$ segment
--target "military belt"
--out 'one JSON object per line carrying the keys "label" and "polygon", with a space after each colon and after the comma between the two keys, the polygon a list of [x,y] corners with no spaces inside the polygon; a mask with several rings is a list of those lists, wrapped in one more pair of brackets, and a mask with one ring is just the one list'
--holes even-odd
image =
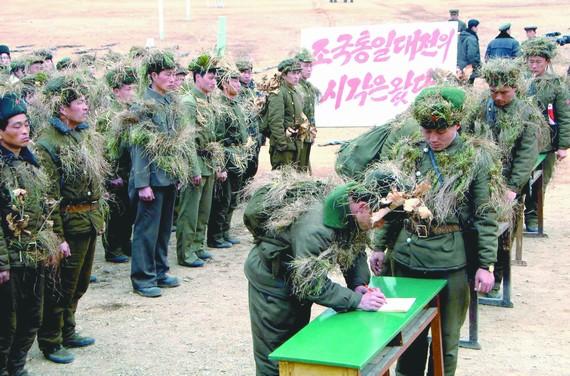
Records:
{"label": "military belt", "polygon": [[63,211],[63,212],[68,213],[74,213],[90,211],[98,208],[99,206],[99,202],[97,201],[91,201],[93,202],[88,202],[80,203],[64,206]]}
{"label": "military belt", "polygon": [[406,221],[405,229],[409,232],[415,234],[420,238],[427,238],[433,236],[462,231],[462,227],[456,224],[433,226],[420,224],[416,224],[410,221]]}

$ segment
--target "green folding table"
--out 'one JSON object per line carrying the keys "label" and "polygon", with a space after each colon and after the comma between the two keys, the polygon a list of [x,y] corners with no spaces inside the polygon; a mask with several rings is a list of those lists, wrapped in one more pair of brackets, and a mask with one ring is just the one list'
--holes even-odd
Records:
{"label": "green folding table", "polygon": [[388,375],[390,367],[413,341],[427,326],[431,326],[432,334],[432,353],[434,364],[435,376],[443,375],[443,362],[438,294],[447,282],[443,280],[418,279],[395,277],[372,277],[371,287],[379,287],[387,297],[417,298],[408,312],[404,313],[371,312],[357,311],[346,313],[337,313],[331,309],[326,310],[300,331],[269,355],[270,359],[279,362],[280,375],[297,376],[314,376]]}

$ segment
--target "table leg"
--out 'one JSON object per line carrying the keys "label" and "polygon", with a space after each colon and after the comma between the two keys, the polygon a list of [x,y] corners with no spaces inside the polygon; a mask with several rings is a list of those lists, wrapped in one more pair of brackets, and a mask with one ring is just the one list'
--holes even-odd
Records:
{"label": "table leg", "polygon": [[478,296],[476,291],[474,290],[473,281],[470,281],[470,293],[469,316],[469,338],[466,340],[460,340],[459,347],[478,350],[482,349],[478,341]]}
{"label": "table leg", "polygon": [[431,345],[431,350],[433,365],[434,372],[434,376],[444,376],[443,361],[442,336],[441,327],[440,304],[439,295],[436,299],[435,304],[437,308],[437,312],[430,325],[432,338]]}

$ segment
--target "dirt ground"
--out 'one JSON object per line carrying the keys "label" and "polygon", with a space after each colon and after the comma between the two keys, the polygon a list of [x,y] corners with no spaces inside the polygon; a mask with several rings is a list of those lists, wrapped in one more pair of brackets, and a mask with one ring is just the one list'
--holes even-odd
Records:
{"label": "dirt ground", "polygon": [[[568,4],[564,1],[523,2],[512,0],[470,2],[463,0],[450,3],[446,1],[357,1],[352,4],[330,4],[325,0],[302,1],[225,1],[225,8],[209,7],[206,0],[191,2],[191,22],[184,19],[184,0],[165,0],[166,41],[157,41],[156,0],[91,1],[85,0],[43,0],[37,3],[21,0],[1,0],[0,42],[15,46],[49,47],[75,45],[79,47],[60,47],[56,52],[56,59],[87,49],[100,49],[111,43],[117,51],[126,51],[131,45],[144,45],[147,38],[154,38],[160,46],[179,46],[180,51],[192,53],[212,47],[215,42],[217,16],[228,16],[228,51],[235,56],[249,54],[259,68],[274,65],[299,43],[301,29],[307,27],[446,20],[448,7],[461,8],[461,19],[478,18],[480,22],[481,50],[495,34],[499,24],[505,21],[513,22],[513,35],[520,40],[524,38],[523,25],[537,23],[540,33],[558,30],[568,35]],[[229,250],[213,250],[214,259],[203,268],[191,269],[176,266],[172,237],[171,272],[183,281],[179,288],[166,290],[160,299],[144,299],[132,293],[129,277],[130,264],[118,265],[105,263],[102,250],[98,248],[94,271],[98,278],[81,301],[77,316],[81,331],[98,339],[94,347],[73,351],[78,356],[73,364],[60,366],[45,361],[35,345],[30,354],[29,369],[37,375],[254,375],[247,305],[247,287],[242,265],[251,246],[251,239],[236,213],[234,230],[243,243]],[[524,258],[528,263],[527,267],[513,266],[513,309],[480,307],[480,341],[483,347],[481,351],[461,349],[457,375],[465,376],[491,372],[497,375],[570,375],[570,333],[568,326],[570,311],[565,300],[568,294],[570,259],[568,255],[570,232],[565,214],[570,211],[570,161],[560,165],[556,176],[547,193],[545,225],[549,238],[524,240]],[[331,175],[336,147],[315,147],[312,161],[318,175]],[[351,138],[364,130],[360,129],[320,129],[318,143]],[[565,46],[557,68],[560,72],[569,62],[570,47]],[[267,167],[267,149],[262,151],[263,166]],[[318,314],[323,309],[315,306],[314,313]],[[19,47],[14,50],[26,50],[33,47]]]}

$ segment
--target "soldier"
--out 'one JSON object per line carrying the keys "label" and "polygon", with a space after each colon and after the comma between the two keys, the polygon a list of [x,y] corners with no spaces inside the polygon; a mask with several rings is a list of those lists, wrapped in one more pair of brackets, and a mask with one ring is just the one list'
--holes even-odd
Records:
{"label": "soldier", "polygon": [[448,21],[454,21],[458,23],[458,33],[460,33],[466,30],[467,28],[466,24],[461,20],[459,18],[459,9],[449,9],[449,15],[450,17]]}
{"label": "soldier", "polygon": [[40,169],[37,159],[27,146],[30,141],[30,128],[25,103],[13,94],[6,94],[0,100],[0,214],[1,218],[0,241],[0,327],[0,376],[23,376],[28,374],[24,368],[27,354],[33,343],[41,322],[42,308],[44,293],[44,265],[49,260],[53,263],[59,261],[58,253],[62,252],[69,257],[69,246],[55,235],[49,225],[50,212],[58,209],[57,201],[48,199],[46,176]]}
{"label": "soldier", "polygon": [[108,137],[116,138],[117,142],[110,143],[116,147],[108,149],[106,154],[111,166],[113,176],[107,183],[108,191],[113,195],[110,205],[105,232],[103,239],[103,245],[105,252],[105,258],[108,262],[117,263],[128,262],[128,258],[131,254],[131,237],[133,221],[133,217],[128,194],[129,172],[131,168],[130,154],[127,145],[127,129],[122,129],[121,133],[117,134],[109,129],[114,116],[123,110],[127,110],[135,98],[137,86],[137,76],[135,71],[132,67],[122,66],[108,71],[105,77],[108,85],[112,91],[112,97],[110,107],[102,120],[103,124],[97,124],[108,129],[98,129]]}
{"label": "soldier", "polygon": [[[522,48],[522,54],[526,60],[527,66],[533,77],[527,92],[542,112],[551,129],[551,138],[546,146],[540,151],[547,154],[544,164],[543,179],[545,186],[550,182],[556,160],[560,161],[567,157],[567,150],[570,145],[570,95],[564,79],[555,74],[551,67],[551,61],[556,54],[556,44],[545,38],[536,38],[524,42]],[[532,191],[527,194],[525,202],[525,221],[527,232],[538,232],[538,221],[536,209],[537,198],[536,192]]]}
{"label": "soldier", "polygon": [[[536,160],[538,156],[538,147],[540,136],[540,125],[542,121],[531,104],[517,97],[522,78],[520,64],[510,59],[493,59],[484,65],[481,71],[483,77],[489,85],[490,95],[486,98],[466,116],[462,123],[462,129],[467,132],[488,137],[500,147],[502,155],[502,173],[505,179],[508,190],[506,200],[513,204],[521,196],[530,177]],[[498,262],[494,271],[495,283],[492,291],[487,296],[494,298],[499,297],[499,291],[503,275],[504,264]],[[510,229],[512,237],[516,231],[514,227]],[[510,217],[503,219],[509,221]],[[516,219],[511,222],[516,224]]]}
{"label": "soldier", "polygon": [[458,68],[462,71],[464,71],[466,67],[471,66],[472,72],[469,77],[468,82],[471,86],[474,82],[475,78],[479,76],[478,71],[481,65],[479,39],[477,34],[479,21],[475,19],[469,19],[467,29],[460,33],[458,47],[458,55],[457,60]]}
{"label": "soldier", "polygon": [[485,61],[496,58],[509,58],[513,59],[520,55],[520,45],[518,41],[514,39],[511,35],[511,23],[503,23],[499,28],[500,34],[488,44],[485,55]]}
{"label": "soldier", "polygon": [[[133,135],[142,132],[141,128],[131,129],[131,158],[132,164],[129,180],[129,196],[135,210],[135,215],[132,246],[131,280],[134,291],[144,297],[159,297],[162,293],[161,288],[172,288],[180,286],[179,279],[168,274],[169,268],[167,253],[172,229],[173,215],[178,177],[163,163],[158,165],[159,155],[152,153],[152,145],[138,143]],[[146,84],[143,99],[150,104],[150,108],[143,108],[141,122],[150,121],[154,125],[149,132],[155,133],[154,141],[161,137],[163,144],[184,141],[176,139],[175,130],[183,126],[177,116],[175,104],[172,92],[175,86],[175,64],[173,56],[169,53],[160,50],[146,56],[142,64],[140,78]]]}
{"label": "soldier", "polygon": [[[372,222],[372,211],[379,208],[378,198],[382,193],[368,191],[363,184],[351,183],[339,186],[323,198],[325,186],[301,181],[297,185],[302,193],[287,192],[292,202],[300,201],[309,204],[301,206],[301,210],[291,212],[287,205],[276,202],[272,197],[271,189],[280,190],[279,183],[273,182],[255,192],[244,211],[244,222],[256,239],[256,243],[250,252],[245,263],[245,273],[248,280],[248,295],[256,374],[260,376],[278,375],[278,365],[267,358],[270,353],[301,329],[309,322],[312,304],[316,303],[343,312],[359,309],[369,311],[378,310],[385,302],[383,294],[377,289],[366,289],[370,277],[365,254],[365,239],[368,231],[382,222]],[[287,211],[291,222],[277,229],[266,225],[258,213],[273,213]],[[334,283],[327,276],[327,271],[338,262],[343,272],[348,287]],[[275,181],[287,181],[289,188],[296,185],[291,183],[295,176],[284,176]],[[336,257],[337,252],[348,256],[342,261]],[[315,195],[311,200],[307,195]]]}
{"label": "soldier", "polygon": [[[420,125],[422,136],[415,140],[403,140],[394,146],[390,163],[397,166],[403,179],[416,183],[416,191],[425,193],[424,206],[411,210],[405,219],[387,220],[384,226],[384,236],[375,238],[375,249],[370,258],[371,269],[376,275],[380,273],[384,256],[382,250],[393,242],[394,275],[404,277],[435,279],[445,279],[447,284],[440,294],[440,302],[445,376],[453,376],[456,370],[460,330],[466,315],[469,299],[465,234],[472,227],[476,230],[477,260],[472,261],[476,265],[475,285],[479,292],[489,292],[493,286],[493,265],[496,260],[498,226],[494,209],[496,199],[503,199],[493,194],[501,187],[500,167],[497,160],[489,157],[479,142],[471,142],[458,134],[466,94],[461,89],[449,87],[432,87],[423,90],[413,103],[413,115]],[[396,370],[397,375],[424,375],[428,345],[426,329],[400,358]]]}
{"label": "soldier", "polygon": [[65,239],[69,246],[72,255],[63,260],[59,268],[51,272],[46,284],[46,292],[42,325],[38,333],[38,342],[40,349],[48,360],[58,363],[71,363],[74,359],[74,355],[66,349],[94,345],[95,338],[78,335],[76,331],[75,315],[79,301],[88,288],[93,262],[97,237],[102,232],[104,224],[103,205],[104,182],[108,169],[103,156],[99,154],[102,147],[102,139],[86,122],[89,111],[87,100],[87,90],[79,77],[61,76],[48,81],[45,92],[53,105],[53,114],[48,124],[42,128],[37,139],[38,155],[42,165],[49,177],[51,196],[60,200],[60,210],[53,213],[54,231]]}
{"label": "soldier", "polygon": [[268,94],[263,127],[269,133],[270,143],[269,152],[271,165],[273,170],[287,166],[292,166],[297,169],[299,168],[299,156],[302,149],[304,140],[301,141],[299,132],[302,124],[306,123],[306,118],[303,120],[303,105],[302,100],[297,91],[297,86],[300,80],[301,74],[301,65],[296,59],[290,58],[282,61],[278,66],[280,85]]}
{"label": "soldier", "polygon": [[10,51],[9,47],[6,45],[0,45],[0,66],[5,67],[9,67],[11,62],[11,58]]}
{"label": "soldier", "polygon": [[43,50],[34,51],[33,54],[42,58],[43,58],[43,70],[49,72],[53,71],[55,70],[55,66],[53,60],[53,56],[52,52],[48,49],[41,49]]}
{"label": "soldier", "polygon": [[207,232],[207,242],[209,246],[218,246],[224,243],[239,244],[240,240],[230,235],[230,230],[232,215],[237,206],[238,194],[243,187],[243,175],[249,159],[247,147],[248,136],[245,116],[241,108],[238,98],[241,87],[239,79],[240,74],[236,71],[225,71],[219,75],[218,86],[222,90],[221,103],[216,120],[216,128],[217,138],[225,148],[227,180],[216,182]]}
{"label": "soldier", "polygon": [[526,34],[527,40],[533,39],[536,38],[537,30],[537,26],[533,25],[528,25],[530,26],[525,26],[524,29]]}
{"label": "soldier", "polygon": [[[188,93],[183,94],[182,101],[186,108],[190,121],[195,127],[195,141],[197,157],[197,163],[193,170],[192,184],[181,191],[179,202],[179,214],[176,226],[177,252],[177,257],[179,265],[190,267],[204,267],[204,261],[212,257],[211,253],[204,249],[204,244],[211,208],[214,183],[215,179],[223,182],[228,175],[218,163],[220,146],[216,139],[214,110],[211,95],[217,86],[216,78],[217,66],[216,60],[207,54],[203,54],[194,59],[189,66],[195,84]],[[209,246],[220,248],[231,248],[231,243],[224,241],[218,244],[209,244]],[[221,157],[223,163],[223,149]]]}
{"label": "soldier", "polygon": [[188,70],[185,68],[181,66],[177,66],[176,72],[175,89],[176,91],[180,90],[185,81],[186,77],[188,74]]}
{"label": "soldier", "polygon": [[239,98],[246,116],[247,128],[249,136],[255,141],[255,148],[250,158],[243,178],[245,183],[254,177],[257,173],[259,162],[259,155],[261,146],[265,144],[265,136],[260,132],[259,127],[261,119],[259,115],[258,102],[260,94],[256,89],[255,83],[252,77],[253,66],[251,62],[246,60],[241,60],[235,63],[240,75],[239,81],[242,87],[240,91]]}
{"label": "soldier", "polygon": [[311,77],[312,70],[312,66],[314,59],[308,50],[304,49],[300,53],[296,55],[296,59],[299,60],[301,67],[301,78],[299,82],[298,89],[299,94],[303,100],[303,111],[309,122],[309,128],[307,133],[306,130],[302,129],[305,134],[299,158],[299,168],[303,171],[311,172],[310,157],[311,148],[316,136],[317,131],[315,119],[315,106],[319,99],[320,95],[320,91],[307,80]]}

